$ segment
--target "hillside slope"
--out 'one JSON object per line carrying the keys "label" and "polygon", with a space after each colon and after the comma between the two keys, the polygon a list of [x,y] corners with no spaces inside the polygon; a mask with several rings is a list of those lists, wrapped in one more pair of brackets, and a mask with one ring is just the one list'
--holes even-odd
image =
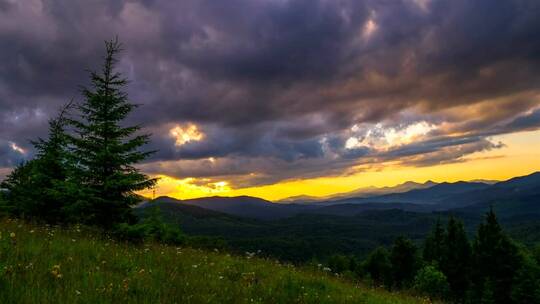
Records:
{"label": "hillside slope", "polygon": [[135,246],[114,241],[83,229],[67,229],[33,226],[13,220],[0,220],[0,303],[374,303],[421,303],[420,299],[374,290],[364,289],[342,281],[322,272],[311,270],[302,270],[259,258],[237,257],[217,252],[212,252],[154,244]]}
{"label": "hillside slope", "polygon": [[[201,207],[212,211],[219,212],[241,217],[245,217],[265,220],[283,218],[289,217],[315,208],[314,206],[290,204],[279,204],[255,197],[246,196],[228,197],[204,197],[195,199],[181,200],[163,196],[155,199],[151,202],[160,204],[165,203],[174,203],[184,205]],[[138,206],[140,208],[148,207],[149,203]]]}

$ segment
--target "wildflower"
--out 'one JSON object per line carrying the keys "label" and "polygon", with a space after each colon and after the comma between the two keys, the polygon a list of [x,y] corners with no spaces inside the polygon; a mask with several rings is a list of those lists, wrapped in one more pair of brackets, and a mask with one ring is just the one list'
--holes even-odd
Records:
{"label": "wildflower", "polygon": [[10,235],[11,238],[15,238],[16,236],[17,235],[13,232],[11,232]]}
{"label": "wildflower", "polygon": [[76,295],[81,295],[81,292],[77,290],[75,290]]}
{"label": "wildflower", "polygon": [[63,276],[60,271],[60,265],[55,265],[52,267],[51,274],[57,279],[61,279]]}

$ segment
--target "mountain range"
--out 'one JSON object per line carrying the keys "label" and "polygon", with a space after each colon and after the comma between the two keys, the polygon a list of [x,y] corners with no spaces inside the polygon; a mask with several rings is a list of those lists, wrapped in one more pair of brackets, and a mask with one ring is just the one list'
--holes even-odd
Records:
{"label": "mountain range", "polygon": [[513,178],[509,180],[495,183],[482,181],[445,183],[435,183],[430,181],[423,183],[407,182],[394,187],[377,188],[373,187],[360,189],[352,192],[337,195],[323,199],[308,197],[298,197],[274,203],[263,199],[249,196],[229,197],[212,197],[184,200],[180,200],[168,197],[161,197],[138,206],[142,208],[152,205],[169,204],[177,204],[187,206],[194,206],[226,214],[241,217],[268,220],[291,217],[301,214],[314,214],[348,216],[352,216],[371,210],[382,210],[397,209],[405,211],[430,213],[457,210],[461,212],[485,210],[489,205],[513,201],[525,199],[533,210],[537,209],[536,203],[540,197],[540,171],[526,176]]}
{"label": "mountain range", "polygon": [[429,188],[438,184],[430,180],[424,183],[419,183],[411,181],[410,181],[390,187],[373,187],[375,186],[361,188],[348,192],[335,194],[322,197],[306,196],[308,195],[295,196],[276,201],[278,203],[297,203],[301,204],[319,202],[325,202],[345,199],[350,198],[364,198],[393,193],[401,193],[416,189],[422,189]]}

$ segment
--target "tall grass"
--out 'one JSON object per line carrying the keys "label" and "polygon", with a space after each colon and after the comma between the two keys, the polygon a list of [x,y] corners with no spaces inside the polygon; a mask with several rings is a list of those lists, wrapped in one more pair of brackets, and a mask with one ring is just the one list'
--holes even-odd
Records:
{"label": "tall grass", "polygon": [[273,261],[248,256],[240,257],[219,252],[167,246],[155,243],[136,245],[119,242],[87,229],[77,227],[66,229],[28,224],[17,220],[1,219],[0,224],[0,303],[375,303],[420,303],[426,300],[364,288],[340,280],[323,272],[302,270]]}

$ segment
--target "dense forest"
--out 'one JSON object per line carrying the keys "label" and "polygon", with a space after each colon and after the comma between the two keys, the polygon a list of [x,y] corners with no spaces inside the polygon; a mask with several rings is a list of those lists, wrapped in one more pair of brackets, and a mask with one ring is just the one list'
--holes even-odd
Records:
{"label": "dense forest", "polygon": [[389,289],[410,288],[433,297],[459,303],[540,303],[540,247],[528,249],[511,239],[503,230],[498,222],[494,211],[489,211],[479,226],[473,239],[469,240],[462,222],[451,216],[445,228],[441,221],[436,222],[431,233],[427,236],[421,248],[405,237],[398,237],[390,248],[379,247],[372,251],[365,260],[359,260],[354,257],[339,255],[332,256],[328,261],[329,267],[336,272],[370,281],[377,286],[383,286]]}

